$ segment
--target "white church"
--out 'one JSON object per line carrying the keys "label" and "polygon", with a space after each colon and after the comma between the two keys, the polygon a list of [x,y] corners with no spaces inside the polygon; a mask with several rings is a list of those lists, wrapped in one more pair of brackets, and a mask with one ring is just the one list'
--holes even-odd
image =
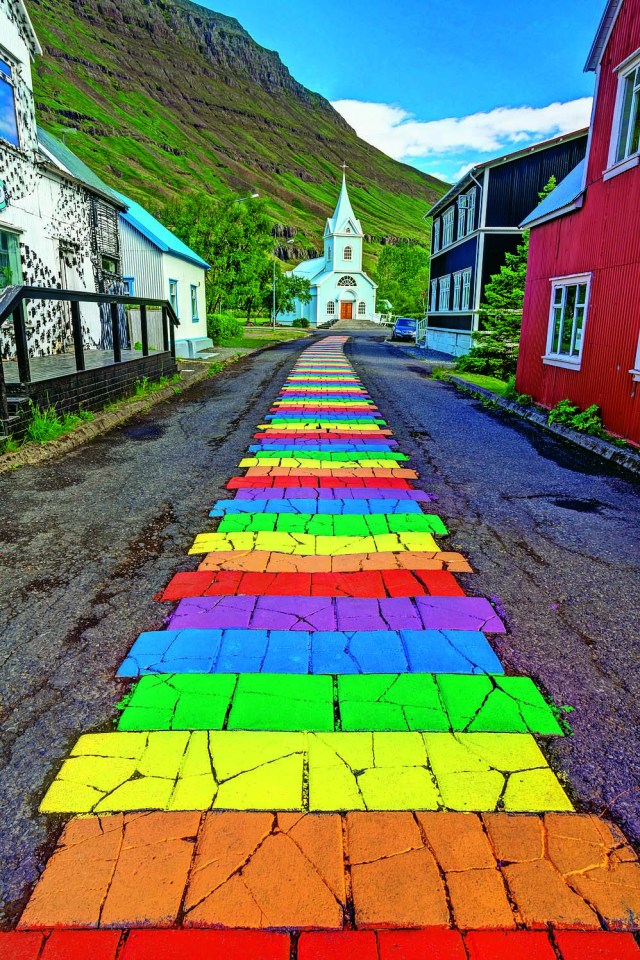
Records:
{"label": "white church", "polygon": [[297,318],[308,318],[311,327],[318,327],[337,319],[374,319],[376,300],[376,285],[362,269],[362,260],[364,233],[351,205],[346,184],[346,178],[343,172],[342,186],[333,217],[327,220],[324,235],[324,256],[303,262],[292,271],[298,276],[309,278],[312,301],[306,304],[297,302],[292,312],[279,317],[279,323],[290,324]]}

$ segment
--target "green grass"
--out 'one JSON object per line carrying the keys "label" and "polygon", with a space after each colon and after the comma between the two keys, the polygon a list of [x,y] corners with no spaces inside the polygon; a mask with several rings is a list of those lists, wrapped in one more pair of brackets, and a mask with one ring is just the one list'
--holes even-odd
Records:
{"label": "green grass", "polygon": [[258,349],[275,343],[288,341],[297,339],[301,337],[308,336],[308,331],[297,328],[293,329],[289,328],[277,328],[274,330],[258,329],[254,332],[251,328],[245,328],[246,333],[242,336],[227,339],[219,342],[217,345],[223,347],[231,347],[249,349]]}
{"label": "green grass", "polygon": [[25,435],[25,439],[39,444],[43,444],[56,439],[72,431],[82,423],[93,420],[95,415],[89,411],[79,411],[75,413],[58,413],[54,407],[49,407],[41,409],[31,404],[31,418]]}
{"label": "green grass", "polygon": [[151,383],[146,376],[136,381],[134,390],[131,396],[135,399],[139,399],[153,394],[171,384],[178,384],[181,380],[181,375],[178,372],[170,377],[164,376],[157,381]]}
{"label": "green grass", "polygon": [[[211,11],[159,0],[118,0],[119,17],[96,15],[93,3],[70,0],[48,0],[29,5],[37,34],[54,54],[36,58],[34,80],[39,122],[57,136],[72,122],[78,132],[67,138],[68,146],[113,186],[147,206],[152,213],[161,213],[166,200],[199,189],[220,198],[255,187],[265,199],[274,222],[295,228],[297,246],[321,249],[324,221],[335,205],[339,177],[338,158],[348,156],[351,199],[367,233],[375,239],[365,245],[367,269],[372,269],[382,248],[381,237],[409,237],[426,244],[429,232],[422,216],[447,186],[411,167],[398,163],[357,138],[322,98],[299,87],[283,71],[275,55],[260,47],[234,25],[219,26],[226,19]],[[260,80],[269,75],[269,90]],[[166,76],[172,80],[165,94]]]}
{"label": "green grass", "polygon": [[507,382],[491,376],[464,372],[458,372],[451,369],[450,374],[460,379],[493,392],[502,397],[505,397],[507,389]]}

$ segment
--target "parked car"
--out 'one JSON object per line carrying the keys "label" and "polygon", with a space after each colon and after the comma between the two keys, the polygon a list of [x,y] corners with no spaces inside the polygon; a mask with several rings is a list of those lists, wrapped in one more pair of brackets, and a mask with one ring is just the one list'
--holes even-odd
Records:
{"label": "parked car", "polygon": [[392,329],[391,340],[411,340],[415,341],[417,330],[417,320],[403,317],[398,317]]}

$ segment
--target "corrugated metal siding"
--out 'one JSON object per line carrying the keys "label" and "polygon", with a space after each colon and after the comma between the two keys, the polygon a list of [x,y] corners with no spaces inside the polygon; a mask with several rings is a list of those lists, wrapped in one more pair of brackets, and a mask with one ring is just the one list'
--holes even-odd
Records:
{"label": "corrugated metal siding", "polygon": [[609,147],[617,90],[617,75],[613,72],[618,65],[640,48],[640,0],[624,0],[611,36],[602,60],[597,98],[597,109],[594,118],[592,140],[588,165],[587,183],[599,180],[608,163]]}
{"label": "corrugated metal siding", "polygon": [[[536,400],[550,407],[565,397],[584,408],[596,402],[602,409],[604,421],[609,430],[640,443],[640,386],[628,372],[634,365],[640,334],[640,234],[637,221],[640,208],[640,167],[633,168],[605,182],[601,175],[607,164],[617,78],[610,71],[640,46],[640,0],[625,0],[607,51],[598,96],[589,166],[589,182],[583,209],[532,229],[517,384],[518,391],[531,394]],[[541,361],[546,347],[551,291],[550,278],[591,271],[592,280],[581,367],[578,371],[549,366]]]}
{"label": "corrugated metal siding", "polygon": [[537,205],[540,192],[553,174],[559,182],[586,156],[587,135],[579,137],[489,169],[489,181],[485,225],[490,227],[517,226]]}
{"label": "corrugated metal siding", "polygon": [[458,245],[440,252],[432,256],[430,264],[430,277],[434,279],[471,267],[475,269],[476,253],[478,236],[474,235]]}
{"label": "corrugated metal siding", "polygon": [[168,293],[164,290],[162,266],[162,253],[142,234],[120,217],[122,273],[126,277],[133,277],[135,282],[134,295],[152,298],[166,298]]}

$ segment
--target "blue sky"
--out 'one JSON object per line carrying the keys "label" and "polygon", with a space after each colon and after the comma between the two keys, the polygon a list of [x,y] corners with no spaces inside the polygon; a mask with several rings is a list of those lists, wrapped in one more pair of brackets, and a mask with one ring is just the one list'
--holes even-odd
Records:
{"label": "blue sky", "polygon": [[277,51],[298,81],[329,98],[363,137],[393,156],[451,181],[471,164],[587,124],[594,78],[582,70],[604,6],[604,0],[568,0],[550,5],[539,0],[329,0],[293,3],[289,0],[200,0],[204,5],[237,18],[258,43]]}

